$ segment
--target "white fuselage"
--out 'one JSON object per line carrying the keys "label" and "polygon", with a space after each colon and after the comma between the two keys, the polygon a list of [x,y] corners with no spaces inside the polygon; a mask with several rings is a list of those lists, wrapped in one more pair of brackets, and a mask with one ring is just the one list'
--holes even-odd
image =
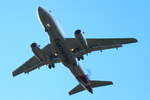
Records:
{"label": "white fuselage", "polygon": [[65,38],[63,37],[61,32],[55,21],[52,16],[43,9],[44,8],[39,7],[38,9],[38,13],[41,21],[44,27],[46,32],[47,32],[51,43],[53,47],[55,52],[65,66],[70,69],[70,70],[82,86],[88,90],[88,91],[92,93],[92,91],[89,80],[85,74],[84,73],[74,55],[69,49],[65,42]]}

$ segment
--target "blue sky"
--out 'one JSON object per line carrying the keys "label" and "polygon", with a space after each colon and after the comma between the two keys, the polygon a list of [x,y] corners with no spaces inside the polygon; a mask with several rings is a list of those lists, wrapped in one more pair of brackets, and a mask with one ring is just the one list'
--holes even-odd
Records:
{"label": "blue sky", "polygon": [[[1,47],[0,52],[1,57],[0,58],[1,63],[0,72],[0,100],[78,100],[84,99],[89,100],[142,100],[149,100],[150,86],[149,87],[150,81],[149,77],[150,75],[150,65],[149,61],[150,53],[149,54],[150,48],[149,44],[150,32],[149,28],[150,24],[150,12],[149,14],[150,6],[149,7],[150,1],[146,0],[77,0],[11,0],[0,0],[0,43]],[[45,66],[39,70],[35,70],[28,75],[23,74],[17,77],[13,78],[11,72],[18,67],[33,55],[30,46],[31,42],[36,42],[43,47],[49,42],[47,35],[44,31],[39,22],[37,14],[37,6],[41,6],[48,10],[51,10],[53,15],[59,22],[65,33],[66,37],[73,37],[75,29],[81,28],[85,33],[85,37],[101,38],[114,37],[133,37],[138,38],[139,42],[135,44],[126,45],[118,50],[113,49],[104,51],[102,53],[98,52],[94,52],[85,57],[85,60],[80,62],[84,69],[90,69],[92,73],[91,79],[100,80],[107,80],[115,82],[113,86],[102,87],[94,89],[94,94],[92,95],[87,92],[87,91],[76,94],[72,96],[68,96],[68,92],[78,84],[72,74],[61,64],[57,64],[55,69],[50,70]]]}

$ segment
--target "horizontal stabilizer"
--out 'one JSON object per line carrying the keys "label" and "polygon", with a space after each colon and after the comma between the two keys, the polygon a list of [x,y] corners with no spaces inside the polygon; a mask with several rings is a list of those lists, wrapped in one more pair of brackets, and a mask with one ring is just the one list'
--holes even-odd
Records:
{"label": "horizontal stabilizer", "polygon": [[[100,81],[92,80],[94,81],[90,81],[92,89],[93,88],[102,86],[113,85],[113,82],[111,81]],[[69,95],[71,95],[82,91],[86,89],[80,84],[78,85],[73,89],[69,92]]]}
{"label": "horizontal stabilizer", "polygon": [[111,81],[98,81],[95,80],[91,81],[91,84],[92,88],[98,87],[102,86],[113,85],[113,82]]}
{"label": "horizontal stabilizer", "polygon": [[79,92],[85,90],[83,86],[80,84],[78,85],[73,89],[69,92],[69,95],[71,95]]}

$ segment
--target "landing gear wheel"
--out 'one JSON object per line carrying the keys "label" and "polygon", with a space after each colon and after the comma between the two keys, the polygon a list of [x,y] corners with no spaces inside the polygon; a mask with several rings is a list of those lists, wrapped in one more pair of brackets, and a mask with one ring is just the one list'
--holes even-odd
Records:
{"label": "landing gear wheel", "polygon": [[81,57],[77,57],[77,59],[78,61],[83,60],[84,60],[84,57],[82,55]]}
{"label": "landing gear wheel", "polygon": [[77,60],[80,61],[80,57],[77,57]]}
{"label": "landing gear wheel", "polygon": [[49,64],[48,67],[50,69],[53,67]]}
{"label": "landing gear wheel", "polygon": [[53,67],[51,68],[55,68],[55,65],[54,64],[50,65]]}
{"label": "landing gear wheel", "polygon": [[55,68],[55,65],[53,64],[49,64],[48,67],[49,69],[54,68]]}

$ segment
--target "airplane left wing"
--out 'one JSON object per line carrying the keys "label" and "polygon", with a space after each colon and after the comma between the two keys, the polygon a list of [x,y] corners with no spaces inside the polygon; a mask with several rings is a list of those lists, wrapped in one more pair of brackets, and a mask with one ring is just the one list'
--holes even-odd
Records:
{"label": "airplane left wing", "polygon": [[39,59],[38,59],[34,56],[32,57],[28,60],[22,65],[14,71],[13,71],[12,75],[13,73],[13,76],[16,76],[22,73],[28,73],[33,70],[37,68],[39,68],[44,65],[48,64],[59,63],[60,61],[61,60],[57,57],[52,54],[54,54],[51,48],[51,45],[49,44],[43,48],[42,51],[43,53],[47,55],[47,60],[43,62],[39,61]]}

